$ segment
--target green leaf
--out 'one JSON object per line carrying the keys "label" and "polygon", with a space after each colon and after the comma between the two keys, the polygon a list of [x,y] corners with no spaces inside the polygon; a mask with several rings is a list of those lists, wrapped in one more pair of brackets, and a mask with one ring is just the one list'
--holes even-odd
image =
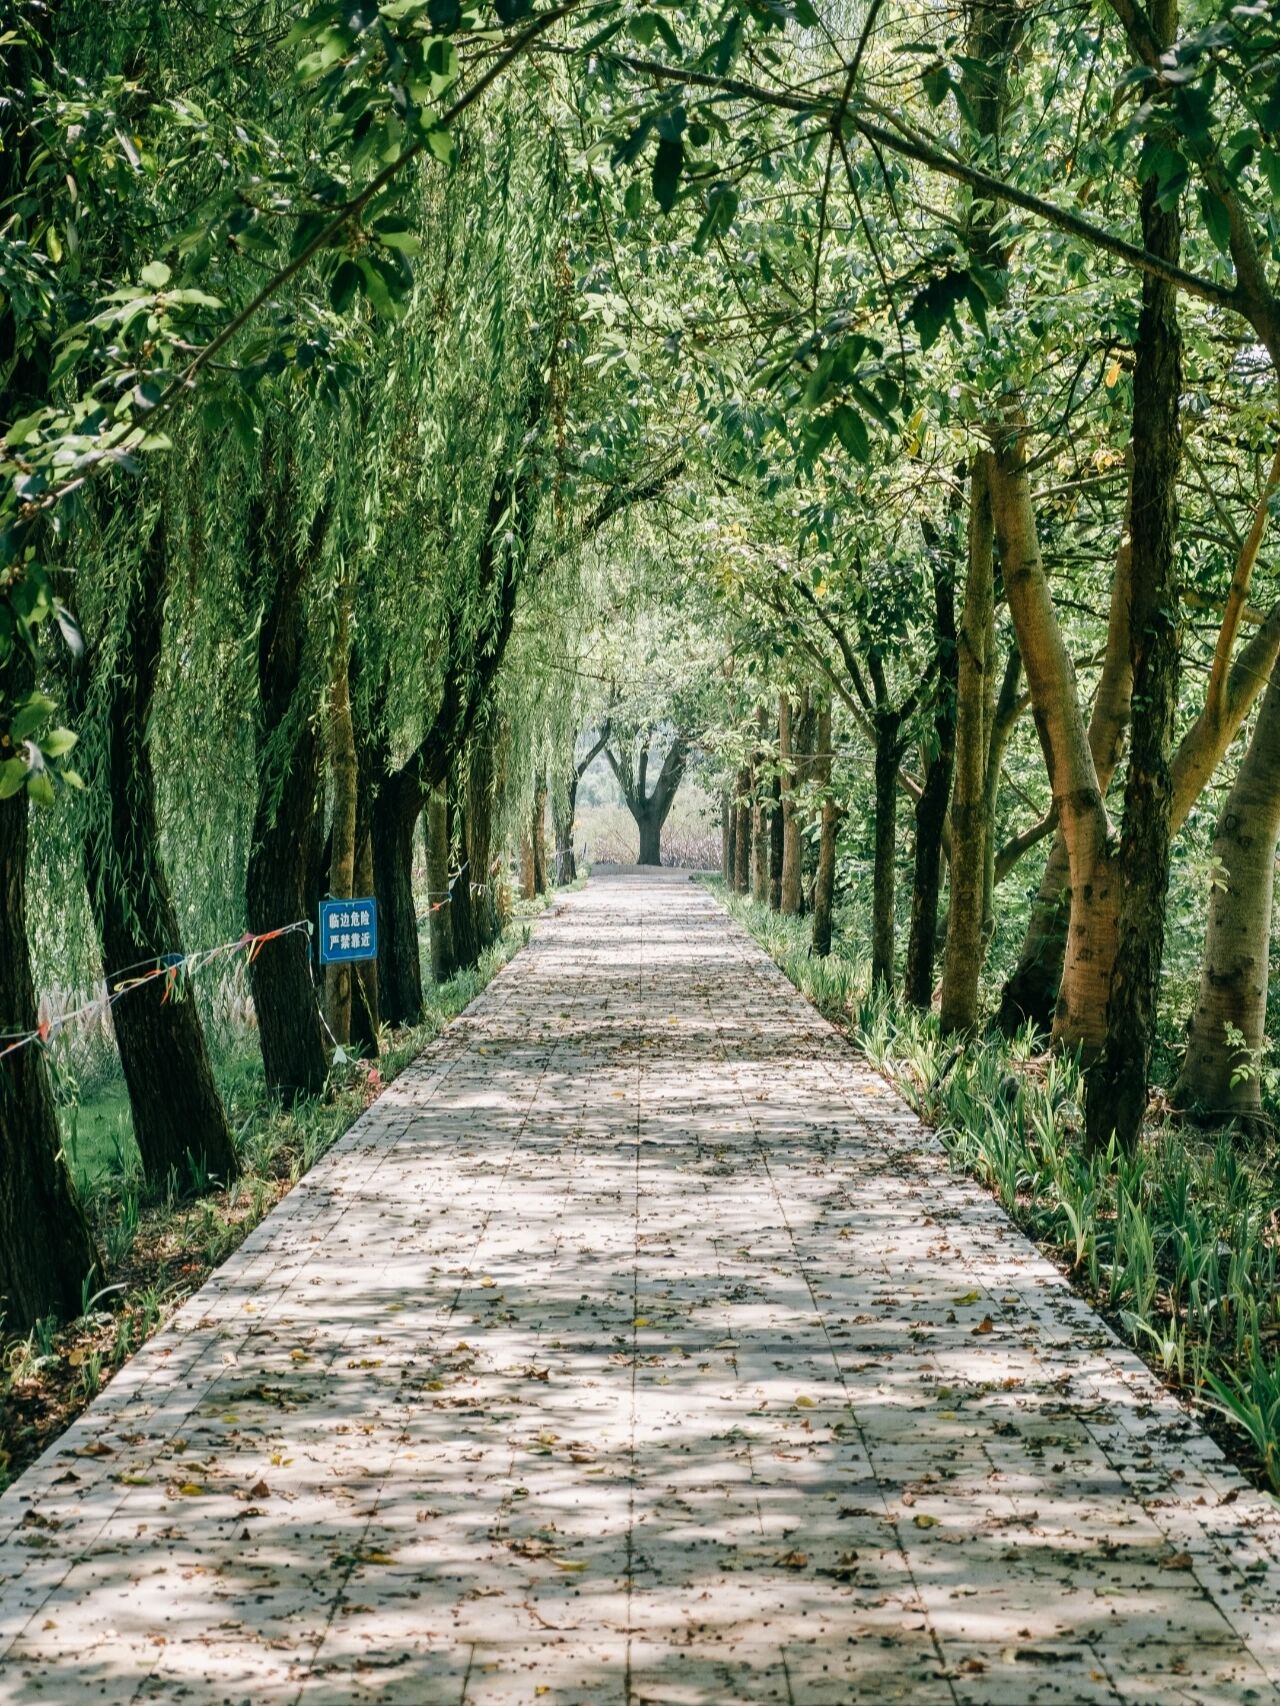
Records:
{"label": "green leaf", "polygon": [[15,743],[31,736],[56,708],[56,701],[41,693],[32,693],[19,707],[11,722],[9,732]]}
{"label": "green leaf", "polygon": [[684,158],[683,140],[662,137],[658,144],[652,174],[652,190],[654,198],[663,212],[670,212],[676,199]]}
{"label": "green leaf", "polygon": [[1217,248],[1224,254],[1228,254],[1230,247],[1230,223],[1226,205],[1206,186],[1202,186],[1197,196],[1208,234]]}
{"label": "green leaf", "polygon": [[729,184],[716,184],[707,194],[707,208],[694,240],[694,252],[701,254],[712,239],[723,235],[731,225],[739,204],[738,192]]}
{"label": "green leaf", "polygon": [[0,801],[13,797],[25,786],[28,766],[22,758],[12,758],[0,764]]}
{"label": "green leaf", "polygon": [[152,261],[142,268],[140,278],[143,283],[158,291],[163,289],[169,283],[172,276],[171,269],[164,263],[160,261]]}
{"label": "green leaf", "polygon": [[26,784],[28,795],[35,804],[51,808],[55,802],[55,793],[53,783],[48,774],[42,770],[29,774]]}
{"label": "green leaf", "polygon": [[842,445],[857,462],[864,465],[869,462],[871,453],[870,439],[865,422],[859,413],[846,404],[839,404],[834,412],[835,431]]}
{"label": "green leaf", "polygon": [[54,729],[40,741],[40,747],[46,758],[55,759],[63,757],[73,749],[78,742],[77,734],[63,726]]}
{"label": "green leaf", "polygon": [[346,259],[340,264],[331,281],[329,291],[330,303],[334,312],[345,315],[362,288],[363,276],[360,268],[351,259]]}

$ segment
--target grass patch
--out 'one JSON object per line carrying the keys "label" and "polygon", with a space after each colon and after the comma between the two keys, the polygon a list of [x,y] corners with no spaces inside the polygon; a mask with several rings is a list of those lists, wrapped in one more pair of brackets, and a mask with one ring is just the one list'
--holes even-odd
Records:
{"label": "grass patch", "polygon": [[7,1338],[0,1349],[0,1489],[60,1434],[127,1360],[205,1280],[398,1074],[468,1005],[529,937],[530,923],[546,902],[520,904],[502,939],[484,954],[479,967],[424,989],[426,1011],[421,1025],[387,1035],[380,1059],[336,1068],[327,1093],[286,1109],[266,1095],[256,1039],[249,1033],[222,1045],[214,1064],[240,1154],[243,1172],[230,1188],[193,1197],[191,1180],[171,1179],[162,1190],[149,1189],[143,1182],[123,1082],[98,1082],[83,1101],[66,1100],[60,1110],[65,1148],[103,1253],[105,1273],[91,1275],[83,1288],[81,1317],[63,1328],[50,1319],[23,1338]]}
{"label": "grass patch", "polygon": [[1262,1147],[1223,1133],[1214,1138],[1171,1123],[1150,1127],[1135,1154],[1086,1157],[1082,1146],[1083,1082],[1076,1060],[1044,1052],[1030,1031],[1011,1040],[983,1035],[962,1047],[940,1033],[936,1015],[908,1007],[895,993],[871,992],[868,959],[842,943],[826,960],[810,957],[808,924],[773,914],[711,880],[708,885],[788,977],[896,1087],[942,1140],[953,1166],[978,1179],[1172,1389],[1199,1409],[1217,1438],[1258,1485],[1280,1493],[1280,1190],[1275,1161]]}

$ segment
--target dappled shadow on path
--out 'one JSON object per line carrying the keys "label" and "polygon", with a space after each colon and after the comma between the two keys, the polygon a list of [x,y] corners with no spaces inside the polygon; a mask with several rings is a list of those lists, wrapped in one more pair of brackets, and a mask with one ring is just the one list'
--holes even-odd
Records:
{"label": "dappled shadow on path", "polygon": [[1276,1519],[982,1194],[948,1175],[933,1143],[697,889],[652,876],[594,884],[567,904],[467,1015],[390,1090],[34,1470],[0,1501],[0,1700],[443,1702],[1253,1701],[1274,1697],[1278,1592]]}

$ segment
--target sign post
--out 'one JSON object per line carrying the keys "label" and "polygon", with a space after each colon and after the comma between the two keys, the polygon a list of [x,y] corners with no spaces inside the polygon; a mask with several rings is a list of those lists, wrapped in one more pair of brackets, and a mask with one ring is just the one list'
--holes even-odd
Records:
{"label": "sign post", "polygon": [[347,900],[322,900],[319,906],[319,957],[321,965],[369,961],[377,958],[377,903],[373,897]]}

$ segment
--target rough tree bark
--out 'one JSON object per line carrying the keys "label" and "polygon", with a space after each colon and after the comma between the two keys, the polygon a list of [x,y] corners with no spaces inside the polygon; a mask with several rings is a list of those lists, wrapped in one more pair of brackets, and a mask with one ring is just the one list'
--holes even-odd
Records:
{"label": "rough tree bark", "polygon": [[817,712],[816,753],[813,762],[813,776],[822,791],[819,851],[813,899],[812,953],[824,958],[831,950],[837,832],[841,815],[831,789],[832,763],[832,718],[830,698],[824,694]]}
{"label": "rough tree bark", "polygon": [[[98,647],[85,659],[70,699],[78,709],[91,672],[100,676],[99,739],[90,784],[106,815],[89,828],[84,847],[86,880],[109,988],[142,974],[165,955],[183,952],[179,922],[161,857],[149,724],[161,658],[168,565],[167,529],[158,519],[127,592],[117,648],[105,663]],[[238,1157],[214,1077],[197,1005],[192,993],[159,977],[128,992],[111,1009],[143,1172],[151,1184],[164,1184],[173,1173],[184,1186],[204,1175],[225,1185],[239,1173]]]}
{"label": "rough tree bark", "polygon": [[[385,749],[385,682],[367,699],[357,690],[353,697],[353,725],[357,773],[354,889],[360,897],[375,894],[372,835],[373,796],[376,779],[385,772],[385,760],[380,758],[380,749]],[[364,1057],[376,1058],[379,1052],[380,1017],[376,961],[363,961],[355,967],[350,1040]],[[354,688],[359,682],[359,650],[353,651],[351,678]]]}
{"label": "rough tree bark", "polygon": [[784,830],[782,806],[782,787],[780,774],[775,774],[771,786],[771,807],[769,817],[769,836],[768,897],[770,910],[777,912],[781,910],[781,895],[784,852]]}
{"label": "rough tree bark", "polygon": [[[1140,1136],[1146,1108],[1163,954],[1169,862],[1172,786],[1170,759],[1177,702],[1179,651],[1176,560],[1178,524],[1177,480],[1180,462],[1181,341],[1175,287],[1148,274],[1143,277],[1134,384],[1130,645],[1134,698],[1143,713],[1132,724],[1120,845],[1116,859],[1120,888],[1116,952],[1110,982],[1104,1045],[1086,1080],[1086,1136],[1089,1147],[1100,1152],[1114,1135],[1124,1149],[1133,1150]],[[1159,181],[1153,170],[1139,192],[1143,238],[1148,251],[1178,264],[1181,232],[1179,208],[1161,206]],[[1177,31],[1177,0],[1152,0],[1148,15],[1166,49]]]}
{"label": "rough tree bark", "polygon": [[989,467],[991,502],[1007,600],[1026,674],[1033,712],[1067,853],[1072,901],[1063,992],[1055,1020],[1055,1037],[1095,1053],[1103,1039],[1105,1007],[1114,955],[1116,902],[1113,872],[1106,857],[1108,824],[1080,705],[1074,667],[1056,619],[1038,541],[1025,458],[1025,426],[1014,410],[1004,428],[995,433],[995,451]]}
{"label": "rough tree bark", "polygon": [[[898,774],[902,755],[901,714],[882,700],[874,716],[874,833],[871,986],[889,988],[894,978],[895,928],[896,848]],[[877,683],[877,699],[882,698]]]}
{"label": "rough tree bark", "polygon": [[1260,1062],[1264,1048],[1276,850],[1280,832],[1280,667],[1277,663],[1267,687],[1249,745],[1219,817],[1213,845],[1214,876],[1196,1006],[1190,1024],[1187,1051],[1174,1096],[1175,1104],[1203,1123],[1235,1121],[1248,1130],[1262,1125]]}
{"label": "rough tree bark", "polygon": [[424,830],[428,900],[428,930],[432,981],[437,985],[449,980],[455,969],[452,921],[452,898],[449,883],[450,845],[448,804],[445,784],[432,789],[424,816]]}
{"label": "rough tree bark", "polygon": [[[325,505],[314,515],[305,540],[297,540],[293,514],[294,484],[288,464],[279,467],[269,458],[264,471],[264,497],[251,537],[258,541],[254,594],[261,602],[257,667],[259,699],[255,736],[259,778],[257,802],[246,876],[246,911],[249,930],[261,934],[310,916],[308,868],[321,804],[320,672],[307,654],[307,586],[322,548],[330,514]],[[250,977],[267,1085],[287,1102],[322,1091],[327,1077],[328,1059],[312,975],[307,937],[294,933],[263,943],[250,961]]]}
{"label": "rough tree bark", "polygon": [[738,772],[735,811],[736,825],[734,839],[734,870],[733,887],[736,893],[746,895],[750,889],[751,839],[751,811],[749,802],[753,781],[750,766],[745,766]]}
{"label": "rough tree bark", "polygon": [[784,694],[779,702],[779,754],[781,773],[781,806],[783,849],[779,904],[783,915],[798,916],[803,904],[801,823],[795,796],[803,781],[799,736],[807,709],[807,692],[804,699],[794,704],[789,696]]}
{"label": "rough tree bark", "polygon": [[993,712],[995,658],[994,535],[990,497],[990,451],[978,450],[970,460],[965,600],[957,638],[958,659],[954,779],[951,806],[950,900],[944,956],[940,1022],[944,1032],[970,1033],[977,1024],[979,982],[985,949],[984,898],[989,829],[987,818],[987,759]]}
{"label": "rough tree bark", "polygon": [[[70,1319],[81,1311],[81,1282],[99,1266],[100,1258],[82,1212],[61,1149],[61,1140],[44,1051],[40,1044],[30,1044],[0,1059],[0,1303],[6,1331],[27,1332],[47,1314]],[[0,802],[0,1033],[29,1032],[39,1023],[25,927],[29,799],[24,791]],[[16,657],[0,667],[0,704],[29,686]]]}
{"label": "rough tree bark", "polygon": [[[330,776],[333,805],[328,882],[329,896],[335,899],[352,899],[355,893],[357,819],[358,811],[358,774],[350,690],[350,589],[345,578],[338,594],[338,622],[334,640],[328,723]],[[331,964],[326,968],[325,997],[328,1026],[337,1043],[345,1045],[351,1042],[355,971],[350,964]]]}
{"label": "rough tree bark", "polygon": [[765,774],[768,754],[765,745],[769,720],[767,708],[762,704],[756,711],[757,745],[753,766],[755,783],[752,800],[752,899],[758,905],[766,905],[768,897],[770,836],[768,800],[769,784]]}
{"label": "rough tree bark", "polygon": [[944,551],[939,536],[925,533],[934,561],[935,644],[936,648],[935,697],[932,744],[921,791],[915,806],[915,842],[911,917],[904,975],[904,997],[912,1004],[927,1011],[932,1001],[944,828],[946,824],[954,764],[957,674],[958,670],[954,597],[954,557],[950,551]]}

